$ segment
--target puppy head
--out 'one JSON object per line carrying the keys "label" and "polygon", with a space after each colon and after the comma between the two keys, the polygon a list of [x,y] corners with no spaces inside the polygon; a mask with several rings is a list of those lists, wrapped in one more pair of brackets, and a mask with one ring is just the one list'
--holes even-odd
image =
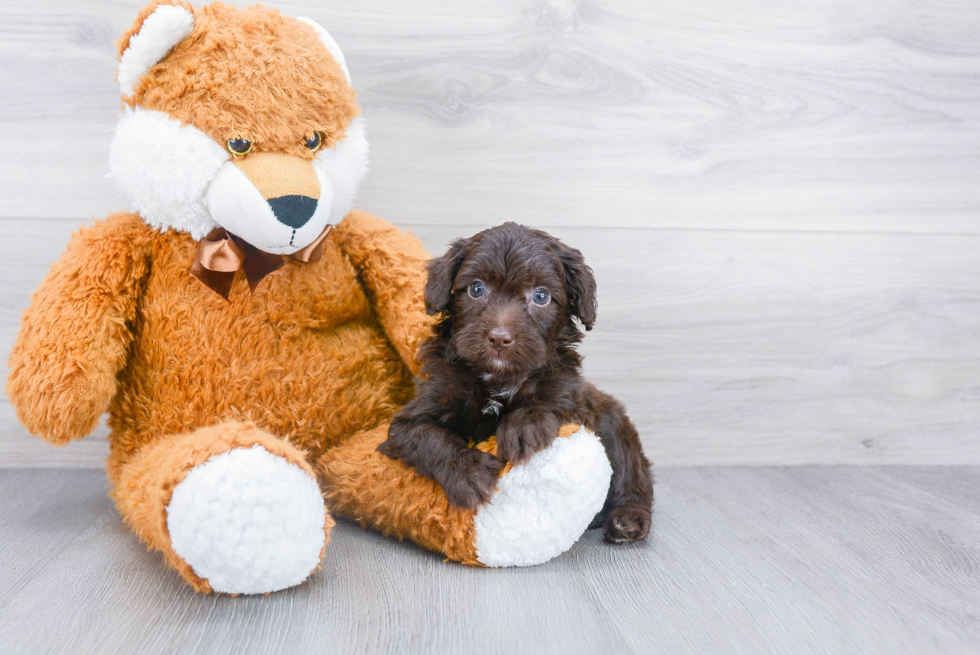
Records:
{"label": "puppy head", "polygon": [[444,315],[444,320],[452,324],[452,352],[466,360],[480,373],[503,377],[523,376],[557,359],[559,347],[573,345],[581,336],[572,318],[578,318],[587,330],[593,327],[597,310],[595,278],[579,251],[567,246],[548,234],[513,223],[506,223],[466,239],[456,240],[445,255],[430,262],[425,297],[427,313]]}
{"label": "puppy head", "polygon": [[216,3],[195,10],[181,0],[153,0],[119,41],[119,79],[124,109],[113,140],[110,158],[111,173],[140,216],[154,228],[183,230],[199,241],[218,225],[265,252],[288,255],[315,241],[328,223],[338,223],[351,208],[356,190],[367,169],[368,146],[343,54],[328,32],[308,18],[290,18],[260,6],[244,9]]}

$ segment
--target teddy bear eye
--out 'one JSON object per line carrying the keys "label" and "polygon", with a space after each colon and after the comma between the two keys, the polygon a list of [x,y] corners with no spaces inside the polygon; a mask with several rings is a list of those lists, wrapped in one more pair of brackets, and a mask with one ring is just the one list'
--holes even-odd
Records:
{"label": "teddy bear eye", "polygon": [[248,140],[240,138],[230,138],[226,143],[227,150],[234,156],[243,156],[249,153],[253,147],[253,143]]}
{"label": "teddy bear eye", "polygon": [[532,296],[532,300],[536,305],[543,306],[547,305],[551,298],[550,294],[547,290],[542,288],[538,288],[533,292]]}
{"label": "teddy bear eye", "polygon": [[315,152],[321,147],[322,143],[322,139],[320,133],[315,131],[312,136],[305,141],[305,146],[310,150]]}
{"label": "teddy bear eye", "polygon": [[486,291],[484,284],[480,281],[474,281],[468,288],[468,292],[471,297],[475,299],[479,298],[484,296]]}

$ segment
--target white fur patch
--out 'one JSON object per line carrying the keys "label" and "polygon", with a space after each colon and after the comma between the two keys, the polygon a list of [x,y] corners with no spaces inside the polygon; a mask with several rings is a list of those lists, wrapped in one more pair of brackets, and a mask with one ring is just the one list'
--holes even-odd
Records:
{"label": "white fur patch", "polygon": [[344,138],[332,147],[320,149],[313,163],[329,180],[333,190],[333,205],[330,215],[329,222],[336,225],[351,211],[359,187],[367,173],[369,162],[369,147],[366,137],[365,122],[363,116],[357,116],[349,124]]}
{"label": "white fur patch", "polygon": [[565,552],[578,540],[603,505],[610,485],[612,470],[599,438],[584,427],[570,437],[556,439],[552,446],[536,454],[526,464],[515,466],[501,479],[497,490],[489,503],[480,508],[474,518],[476,534],[475,541],[478,561],[490,567],[525,566],[543,563]]}
{"label": "white fur patch", "polygon": [[259,446],[248,449],[240,448],[216,455],[192,469],[174,490],[168,509],[167,524],[174,551],[218,592],[252,594],[276,591],[302,583],[318,565],[324,542],[325,505],[317,484],[305,471]]}
{"label": "white fur patch", "polygon": [[193,126],[184,126],[166,113],[138,108],[126,109],[116,128],[110,151],[110,173],[123,193],[131,199],[134,208],[149,226],[162,230],[172,228],[189,233],[196,240],[202,239],[217,226],[205,205],[205,194],[212,179],[230,156],[223,147]]}
{"label": "white fur patch", "polygon": [[297,20],[314,28],[318,33],[321,41],[331,55],[341,68],[348,84],[352,83],[349,71],[342,51],[339,45],[327,30],[311,19],[306,17],[297,17]]}
{"label": "white fur patch", "polygon": [[246,176],[232,161],[224,164],[215,176],[207,190],[206,201],[211,216],[217,224],[259,249],[274,254],[291,254],[310,244],[323,231],[331,217],[334,195],[331,185],[325,174],[314,166],[320,185],[319,199],[314,213],[304,225],[294,230],[277,219],[271,206]]}
{"label": "white fur patch", "polygon": [[[225,148],[193,126],[186,126],[165,113],[138,108],[125,110],[116,128],[110,151],[110,174],[147,224],[162,231],[170,228],[189,233],[196,240],[201,240],[219,224],[258,248],[278,254],[290,254],[312,242],[327,223],[338,224],[351,210],[359,186],[368,171],[368,148],[362,116],[355,117],[349,125],[345,138],[330,148],[322,148],[313,161],[321,186],[321,192],[316,213],[294,236],[290,227],[274,222],[271,210],[265,212],[257,205],[245,216],[227,212],[225,204],[234,204],[233,198],[216,191],[214,197],[209,197],[209,190],[224,165],[236,170]],[[256,190],[252,195],[262,200]],[[247,219],[255,224],[241,223]]]}
{"label": "white fur patch", "polygon": [[132,94],[139,79],[168,54],[170,50],[184,39],[192,32],[194,25],[193,14],[183,7],[167,5],[161,5],[142,24],[139,32],[131,37],[128,47],[121,57],[118,72],[118,80],[122,94],[127,96]]}

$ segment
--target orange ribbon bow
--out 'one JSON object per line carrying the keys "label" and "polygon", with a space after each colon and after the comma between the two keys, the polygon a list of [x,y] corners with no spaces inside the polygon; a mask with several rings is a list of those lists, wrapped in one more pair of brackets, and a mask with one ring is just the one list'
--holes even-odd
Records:
{"label": "orange ribbon bow", "polygon": [[254,291],[263,278],[283,266],[287,258],[305,263],[314,263],[322,259],[322,244],[334,225],[328,225],[312,243],[290,255],[278,255],[262,251],[220,227],[213,230],[200,242],[191,270],[193,276],[227,300],[237,271],[243,269],[251,291]]}

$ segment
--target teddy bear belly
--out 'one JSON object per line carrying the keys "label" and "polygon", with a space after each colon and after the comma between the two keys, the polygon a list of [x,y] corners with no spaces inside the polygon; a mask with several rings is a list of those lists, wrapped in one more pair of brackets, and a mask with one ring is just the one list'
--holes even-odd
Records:
{"label": "teddy bear belly", "polygon": [[295,330],[286,336],[267,325],[266,329],[210,347],[201,341],[202,334],[151,340],[138,337],[128,366],[120,375],[120,389],[110,407],[112,459],[119,462],[156,437],[181,434],[225,420],[251,421],[273,435],[285,437],[314,457],[358,431],[375,426],[411,398],[413,377],[373,319],[349,321],[329,330]]}

